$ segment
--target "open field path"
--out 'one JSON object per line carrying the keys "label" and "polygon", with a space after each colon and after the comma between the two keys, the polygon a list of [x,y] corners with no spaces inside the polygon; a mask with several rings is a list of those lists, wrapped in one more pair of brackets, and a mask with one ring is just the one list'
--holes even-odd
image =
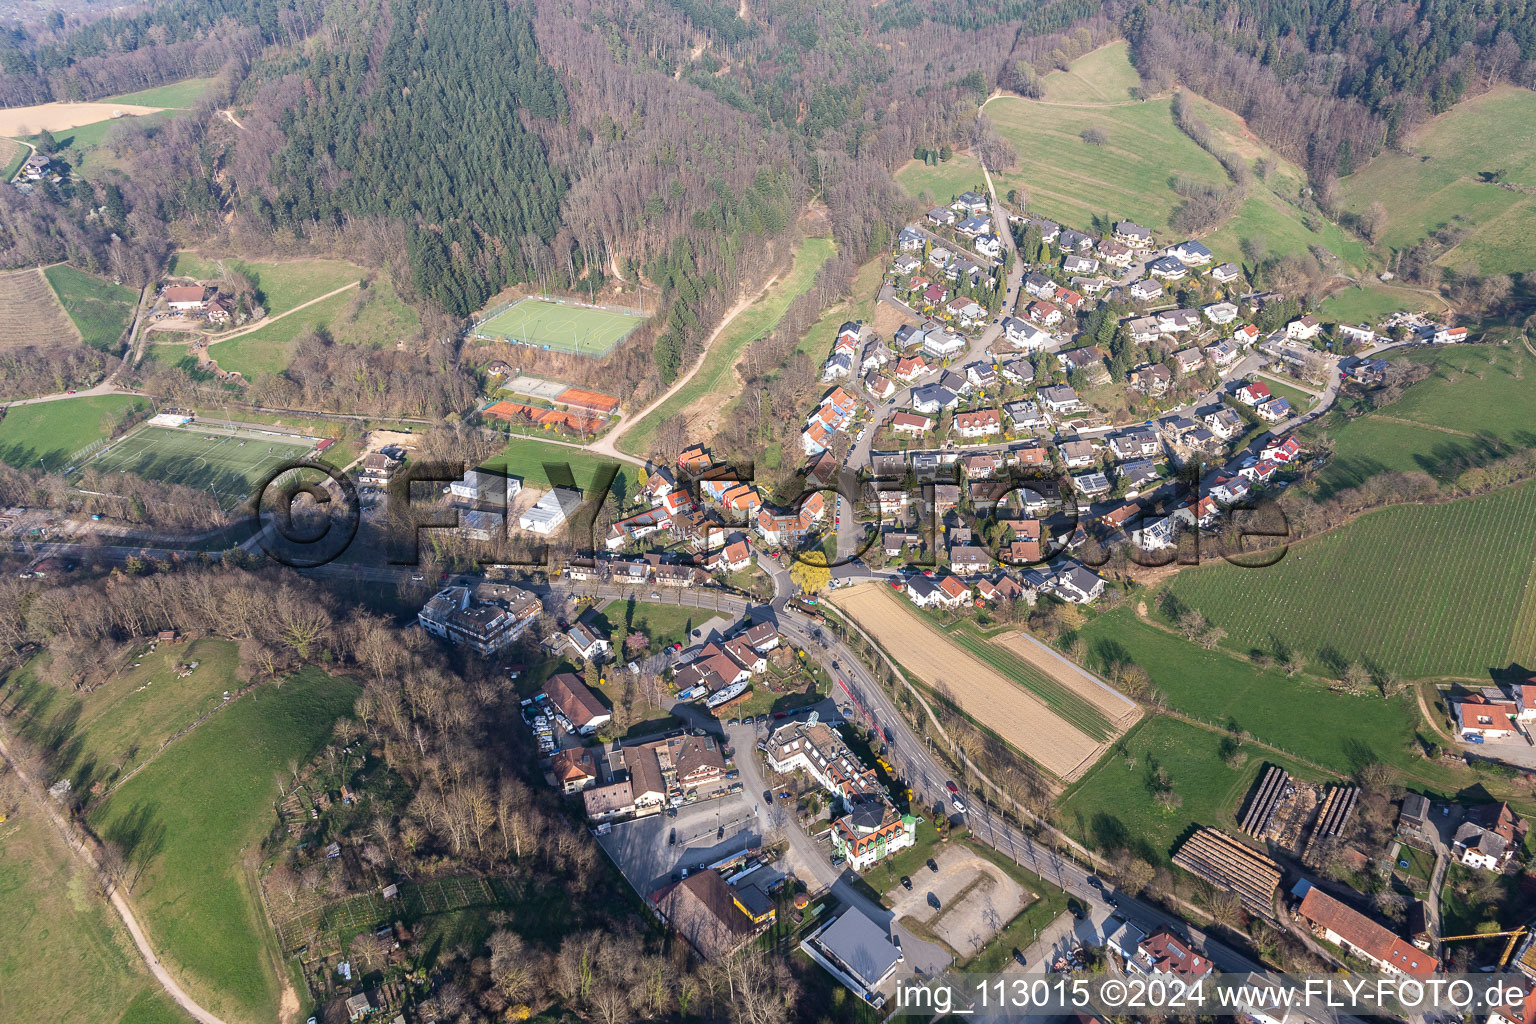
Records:
{"label": "open field path", "polygon": [[226,1024],[223,1020],[206,1010],[188,995],[160,963],[131,908],[116,887],[108,883],[91,848],[79,836],[77,831],[44,794],[40,785],[32,780],[13,756],[1,737],[0,755],[10,762],[20,780],[66,841],[68,845],[107,889],[110,902],[121,918],[151,974],[171,998],[200,1024]]}
{"label": "open field path", "polygon": [[358,287],[359,281],[354,281],[302,303],[278,315],[264,318],[253,324],[216,336],[207,336],[209,346],[252,333],[302,310],[351,289]]}
{"label": "open field path", "polygon": [[619,424],[600,440],[589,446],[579,446],[598,454],[633,462],[635,458],[621,453],[616,446],[618,440],[636,424],[642,421],[692,380],[704,365],[709,349],[735,318],[766,295],[768,291],[778,280],[779,275],[772,275],[755,295],[743,297],[727,311],[715,329],[708,335],[694,364],[686,374],[679,378],[665,391],[639,412],[628,416],[621,417]]}

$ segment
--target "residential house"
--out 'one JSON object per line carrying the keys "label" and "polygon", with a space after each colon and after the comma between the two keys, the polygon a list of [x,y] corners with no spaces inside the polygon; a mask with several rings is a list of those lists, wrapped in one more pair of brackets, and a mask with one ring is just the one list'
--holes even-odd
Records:
{"label": "residential house", "polygon": [[898,381],[909,384],[929,372],[929,368],[921,354],[912,357],[902,358],[897,362],[895,376]]}
{"label": "residential house", "polygon": [[1162,295],[1163,291],[1162,286],[1154,281],[1146,279],[1139,279],[1131,284],[1128,289],[1130,297],[1133,301],[1139,302],[1148,301]]}
{"label": "residential house", "polygon": [[1245,424],[1242,418],[1234,411],[1225,407],[1220,407],[1206,414],[1203,419],[1209,430],[1218,438],[1222,440],[1229,440],[1242,434],[1245,428]]}
{"label": "residential house", "polygon": [[1355,344],[1368,346],[1376,343],[1377,337],[1375,331],[1365,325],[1356,326],[1342,323],[1335,326],[1335,331],[1341,339],[1346,340]]}
{"label": "residential house", "polygon": [[1145,248],[1151,243],[1152,235],[1150,230],[1126,219],[1113,224],[1113,231],[1115,240],[1127,246],[1134,248]]}
{"label": "residential house", "polygon": [[1182,261],[1172,256],[1164,256],[1149,262],[1146,266],[1146,271],[1150,277],[1165,280],[1175,281],[1183,279],[1188,273],[1188,269]]}
{"label": "residential house", "polygon": [[1155,397],[1164,394],[1173,382],[1173,373],[1161,363],[1153,363],[1132,370],[1128,377],[1128,383],[1131,388],[1149,396]]}
{"label": "residential house", "polygon": [[959,219],[955,211],[944,207],[937,207],[927,212],[926,217],[929,222],[936,226],[948,226],[956,224]]}
{"label": "residential house", "polygon": [[904,412],[897,412],[891,419],[891,428],[894,433],[917,437],[925,434],[932,428],[932,420],[927,417]]}
{"label": "residential house", "polygon": [[1174,334],[1197,330],[1200,324],[1200,314],[1193,310],[1185,309],[1164,310],[1155,314],[1160,330],[1167,334]]}
{"label": "residential house", "polygon": [[1216,325],[1223,325],[1234,322],[1238,316],[1239,310],[1235,304],[1227,301],[1222,301],[1205,306],[1202,311],[1206,319]]}
{"label": "residential house", "polygon": [[1061,287],[1055,292],[1054,302],[1063,308],[1076,312],[1081,309],[1085,301],[1082,295],[1072,289]]}
{"label": "residential house", "polygon": [[1230,506],[1242,501],[1251,493],[1251,486],[1248,481],[1238,477],[1219,477],[1209,492],[1212,498],[1223,505]]}
{"label": "residential house", "polygon": [[1041,388],[1037,394],[1037,398],[1050,413],[1057,415],[1081,411],[1086,408],[1073,388],[1064,385]]}
{"label": "residential house", "polygon": [[1084,468],[1095,465],[1097,459],[1097,454],[1092,444],[1086,440],[1072,439],[1058,443],[1058,449],[1065,463],[1068,468]]}
{"label": "residential house", "polygon": [[1022,360],[1015,359],[1004,362],[998,366],[997,371],[1002,378],[1009,383],[1020,386],[1024,386],[1033,382],[1035,378],[1034,368],[1028,363]]}
{"label": "residential house", "polygon": [[990,198],[974,191],[966,191],[960,195],[950,204],[953,209],[975,216],[989,212],[991,208]]}
{"label": "residential house", "polygon": [[[888,531],[881,536],[882,553],[888,558],[897,558],[907,549],[920,550],[923,546],[923,540],[921,535],[913,532],[899,531]],[[893,493],[905,498],[905,494],[901,492],[881,492],[882,495],[886,493]]]}
{"label": "residential house", "polygon": [[1321,330],[1321,326],[1315,315],[1307,314],[1287,324],[1285,329],[1286,337],[1291,340],[1302,341],[1309,341],[1317,337]]}
{"label": "residential house", "polygon": [[1432,337],[1435,344],[1453,344],[1465,342],[1468,336],[1467,327],[1446,327],[1437,329]]}
{"label": "residential house", "polygon": [[1115,238],[1100,240],[1097,250],[1100,258],[1105,264],[1119,268],[1128,267],[1132,259],[1131,248]]}
{"label": "residential house", "polygon": [[1173,358],[1181,376],[1196,372],[1204,364],[1204,356],[1198,348],[1189,348],[1175,352]]}
{"label": "residential house", "polygon": [[1135,460],[1122,463],[1117,470],[1117,478],[1129,494],[1159,480],[1161,475],[1157,463],[1151,460]]}
{"label": "residential house", "polygon": [[997,387],[998,381],[998,374],[992,364],[983,362],[969,363],[965,368],[965,376],[967,381],[975,387],[983,389],[992,389]]}
{"label": "residential house", "polygon": [[1211,960],[1174,935],[1163,926],[1141,940],[1136,946],[1134,955],[1126,958],[1126,968],[1128,972],[1191,983],[1196,982],[1215,971]]}
{"label": "residential house", "polygon": [[1050,301],[1038,300],[1029,304],[1026,311],[1028,317],[1038,323],[1048,327],[1061,323],[1064,317],[1060,309]]}
{"label": "residential house", "polygon": [[1293,410],[1288,400],[1282,397],[1275,397],[1255,407],[1255,414],[1261,419],[1271,423],[1283,421],[1291,415]]}
{"label": "residential house", "polygon": [[1080,495],[1091,500],[1109,494],[1112,489],[1111,483],[1105,474],[1095,471],[1072,478],[1073,486]]}
{"label": "residential house", "polygon": [[1132,428],[1110,438],[1109,446],[1116,459],[1122,460],[1158,456],[1161,452],[1161,445],[1155,432],[1146,428]]}
{"label": "residential house", "polygon": [[1097,274],[1100,264],[1099,260],[1087,257],[1075,255],[1067,255],[1063,262],[1063,270],[1069,274]]}
{"label": "residential house", "polygon": [[986,310],[973,299],[962,296],[950,300],[945,306],[950,316],[966,324],[974,324],[985,318]]}
{"label": "residential house", "polygon": [[958,413],[954,418],[954,429],[961,437],[972,438],[994,435],[1001,433],[1001,417],[996,409],[984,409]]}
{"label": "residential house", "polygon": [[1098,295],[1105,291],[1112,283],[1109,278],[1103,276],[1087,277],[1075,276],[1071,278],[1071,287],[1086,295]]}
{"label": "residential house", "polygon": [[1458,860],[1468,867],[1492,871],[1502,870],[1523,842],[1527,826],[1505,803],[1480,805],[1469,811],[1465,820],[1457,829],[1453,838],[1453,847]]}
{"label": "residential house", "polygon": [[944,410],[952,409],[959,403],[958,395],[939,384],[931,384],[911,389],[911,407],[919,413],[936,414]]}
{"label": "residential house", "polygon": [[895,393],[896,388],[894,382],[887,377],[877,373],[871,372],[865,376],[862,383],[867,393],[877,401],[886,401]]}
{"label": "residential house", "polygon": [[1003,411],[1016,429],[1033,429],[1045,427],[1048,423],[1040,408],[1039,404],[1033,401],[1018,400],[1004,404]]}
{"label": "residential house", "polygon": [[946,328],[935,327],[926,332],[922,344],[922,353],[938,360],[953,358],[965,349],[967,342],[963,336]]}
{"label": "residential house", "polygon": [[1109,358],[1108,352],[1096,345],[1092,345],[1056,353],[1059,363],[1066,373],[1103,371]]}
{"label": "residential house", "polygon": [[616,550],[628,543],[633,543],[660,531],[672,529],[672,521],[670,515],[660,507],[654,507],[613,523],[609,528],[605,543],[609,550]]}
{"label": "residential house", "polygon": [[612,649],[610,641],[600,636],[591,627],[579,622],[574,624],[567,630],[566,635],[572,650],[584,661],[589,662],[611,655]]}
{"label": "residential house", "polygon": [[1054,296],[1057,286],[1053,280],[1046,276],[1037,272],[1033,272],[1025,276],[1023,283],[1024,290],[1034,297],[1041,299],[1048,299]]}
{"label": "residential house", "polygon": [[1083,253],[1091,252],[1094,247],[1095,242],[1091,235],[1068,229],[1061,232],[1056,243],[1058,247],[1064,251]]}
{"label": "residential house", "polygon": [[1220,284],[1228,284],[1240,279],[1242,275],[1239,267],[1232,263],[1223,263],[1213,268],[1210,272],[1211,279]]}
{"label": "residential house", "polygon": [[551,759],[551,773],[557,786],[563,794],[569,796],[581,793],[597,784],[598,779],[596,763],[590,751],[584,748],[570,748],[557,751]]}
{"label": "residential house", "polygon": [[1266,384],[1260,381],[1248,383],[1235,392],[1235,398],[1243,404],[1252,407],[1256,407],[1272,399],[1272,395]]}
{"label": "residential house", "polygon": [[1498,691],[1490,688],[1481,692],[1475,692],[1463,697],[1452,697],[1448,701],[1453,719],[1462,738],[1504,739],[1515,735],[1519,732],[1515,723],[1521,715],[1519,702],[1507,698]]}
{"label": "residential house", "polygon": [[1042,240],[1048,243],[1055,243],[1060,236],[1061,228],[1056,222],[1042,218],[1031,218],[1026,220],[1026,224],[1033,225],[1041,231]]}
{"label": "residential house", "polygon": [[972,545],[961,545],[952,547],[949,554],[951,572],[962,575],[969,575],[984,572],[993,565],[987,549]]}
{"label": "residential house", "polygon": [[1157,316],[1144,316],[1130,319],[1125,326],[1132,340],[1139,344],[1149,344],[1157,340],[1163,331]]}
{"label": "residential house", "polygon": [[1440,965],[1436,959],[1365,915],[1356,911],[1316,886],[1309,886],[1297,909],[1297,915],[1324,939],[1365,960],[1385,973],[1424,976],[1434,975]]}
{"label": "residential house", "polygon": [[1067,568],[1057,573],[1051,580],[1051,587],[1056,596],[1073,603],[1086,604],[1095,600],[1103,594],[1105,581],[1080,563],[1074,562]]}
{"label": "residential house", "polygon": [[1180,243],[1169,250],[1170,254],[1177,258],[1184,264],[1188,266],[1202,266],[1210,262],[1213,257],[1211,250],[1200,242],[1191,240]]}
{"label": "residential house", "polygon": [[1014,348],[1027,352],[1040,350],[1052,342],[1052,336],[1031,323],[1016,317],[1006,317],[1002,324],[1005,338]]}
{"label": "residential house", "polygon": [[900,230],[897,241],[899,249],[905,253],[920,251],[926,242],[926,235],[915,226],[909,225]]}
{"label": "residential house", "polygon": [[1204,351],[1205,358],[1218,369],[1228,367],[1240,357],[1240,351],[1236,342],[1230,339],[1225,339],[1207,347]]}
{"label": "residential house", "polygon": [[1300,443],[1294,435],[1289,435],[1282,440],[1272,439],[1267,442],[1260,451],[1261,459],[1279,463],[1289,463],[1300,454]]}
{"label": "residential house", "polygon": [[956,225],[956,232],[971,239],[990,234],[992,225],[990,217],[984,216],[971,216],[965,218]]}
{"label": "residential house", "polygon": [[908,597],[919,607],[931,607],[954,608],[970,603],[972,599],[972,590],[953,574],[937,578],[925,576],[914,576],[907,581],[906,590]]}
{"label": "residential house", "polygon": [[1233,331],[1232,340],[1240,346],[1246,346],[1251,345],[1257,341],[1261,333],[1255,324],[1246,324]]}

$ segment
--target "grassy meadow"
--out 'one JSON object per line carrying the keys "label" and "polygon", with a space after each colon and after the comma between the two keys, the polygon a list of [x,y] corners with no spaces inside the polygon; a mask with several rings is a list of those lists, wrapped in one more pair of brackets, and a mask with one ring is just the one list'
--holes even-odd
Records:
{"label": "grassy meadow", "polygon": [[1128,57],[1128,44],[1122,40],[1099,48],[1073,61],[1068,69],[1052,71],[1040,79],[1045,102],[1101,104],[1134,102],[1133,90],[1139,88],[1140,80]]}
{"label": "grassy meadow", "polygon": [[100,350],[117,352],[131,321],[140,294],[135,289],[118,285],[64,264],[47,267],[43,272],[62,305],[80,332],[85,343]]}
{"label": "grassy meadow", "polygon": [[1519,345],[1504,347],[1476,345],[1415,350],[1393,356],[1395,360],[1420,363],[1434,367],[1430,376],[1408,388],[1401,400],[1351,419],[1336,409],[1307,427],[1308,437],[1328,436],[1334,444],[1334,454],[1317,479],[1318,493],[1325,497],[1359,484],[1381,472],[1426,472],[1442,484],[1452,482],[1464,469],[1484,463],[1517,447],[1527,447],[1536,442],[1536,360]]}
{"label": "grassy meadow", "polygon": [[649,455],[657,430],[665,420],[686,408],[701,396],[722,393],[730,389],[735,364],[747,345],[771,333],[793,300],[810,288],[819,269],[834,253],[834,245],[830,238],[808,237],[801,242],[790,271],[773,285],[762,297],[733,318],[706,352],[696,374],[651,413],[628,429],[620,439],[619,448],[632,455]]}
{"label": "grassy meadow", "polygon": [[388,281],[382,278],[370,282],[366,288],[343,291],[285,315],[258,329],[226,341],[213,341],[209,353],[222,369],[241,373],[248,381],[264,373],[279,373],[291,360],[300,338],[315,331],[325,331],[337,343],[383,348],[417,333],[421,327],[417,313],[400,300]]}
{"label": "grassy meadow", "polygon": [[[987,103],[984,111],[1019,154],[1015,169],[993,177],[1000,192],[1019,187],[1027,192],[1030,210],[1072,226],[1085,227],[1095,219],[1131,217],[1155,230],[1166,230],[1170,215],[1181,200],[1168,183],[1175,173],[1208,184],[1225,184],[1226,176],[1219,163],[1176,128],[1171,115],[1171,100],[1166,98],[1125,105],[1064,108],[1016,97],[1000,97]],[[1100,147],[1085,142],[1079,135],[1090,127],[1105,131],[1108,141]]]}
{"label": "grassy meadow", "polygon": [[[167,740],[222,704],[224,692],[237,690],[235,644],[223,640],[204,639],[191,644],[148,646],[136,653],[137,667],[128,667],[109,682],[83,695],[55,687],[39,678],[41,665],[35,662],[15,671],[4,687],[10,694],[1,702],[12,712],[12,727],[49,752],[52,775],[70,778],[75,791],[90,791],[94,785],[110,785],[115,779],[154,758]],[[183,678],[178,669],[195,661],[198,666]]]}
{"label": "grassy meadow", "polygon": [[614,484],[615,489],[624,488],[626,497],[632,495],[636,476],[635,467],[592,454],[579,447],[554,444],[532,438],[512,437],[501,455],[486,462],[485,467],[520,477],[525,486],[542,490],[551,487],[551,479],[545,464],[569,467],[577,485],[584,488],[593,485],[600,468],[618,465],[619,471]]}
{"label": "grassy meadow", "polygon": [[[1318,778],[1303,765],[1255,749],[1251,744],[1244,748],[1249,756],[1239,769],[1230,768],[1221,754],[1226,735],[1158,714],[1142,721],[1117,742],[1098,764],[1064,793],[1059,803],[1058,818],[1063,828],[1088,844],[1104,851],[1126,849],[1154,864],[1168,864],[1176,844],[1197,824],[1232,829],[1241,804],[1264,763],[1278,763],[1300,779]],[[1175,799],[1166,809],[1157,802],[1156,773],[1164,771]]]}
{"label": "grassy meadow", "polygon": [[130,408],[147,405],[147,399],[125,395],[105,395],[64,399],[30,405],[20,405],[9,408],[0,421],[0,460],[17,467],[36,467],[40,465],[50,470],[60,470],[69,456],[92,442],[107,437],[115,425]]}
{"label": "grassy meadow", "polygon": [[1376,285],[1353,285],[1332,294],[1319,305],[1318,316],[1326,321],[1350,324],[1361,323],[1373,323],[1392,313],[1401,312],[1438,311],[1444,308],[1444,303],[1418,292]]}
{"label": "grassy meadow", "polygon": [[1141,666],[1172,709],[1224,729],[1239,729],[1293,756],[1347,775],[1374,761],[1407,765],[1417,725],[1417,714],[1407,701],[1384,702],[1378,694],[1357,697],[1329,692],[1325,684],[1306,676],[1288,677],[1277,669],[1263,668],[1225,649],[1207,650],[1137,618],[1131,608],[1121,608],[1091,619],[1079,633],[1088,645],[1088,665],[1104,674],[1111,665],[1128,659]]}
{"label": "grassy meadow", "polygon": [[96,833],[121,846],[130,865],[131,902],[167,967],[201,1004],[230,1022],[260,1022],[276,1017],[280,987],[275,939],[265,922],[255,890],[254,871],[260,857],[260,843],[272,827],[279,780],[293,763],[304,763],[329,733],[334,721],[349,710],[357,690],[353,684],[307,668],[281,683],[266,684],[246,695],[170,747],[96,808],[89,819]]}
{"label": "grassy meadow", "polygon": [[169,84],[106,98],[98,102],[168,108],[183,108],[192,106],[208,89],[214,81],[212,77],[192,78]]}
{"label": "grassy meadow", "polygon": [[[1459,104],[1411,132],[1399,152],[1390,150],[1339,183],[1342,203],[1351,212],[1362,213],[1375,201],[1383,202],[1389,217],[1382,244],[1395,249],[1409,248],[1442,227],[1463,227],[1470,231],[1458,245],[1441,255],[1439,262],[1450,267],[1471,260],[1485,273],[1512,273],[1531,266],[1531,237],[1536,228],[1536,199],[1527,191],[1536,186],[1536,94],[1511,86],[1502,86]],[[1510,189],[1483,177],[1501,171]]]}
{"label": "grassy meadow", "polygon": [[23,801],[12,818],[0,825],[0,915],[12,940],[0,945],[0,1020],[19,1022],[67,1021],[88,1024],[181,1024],[188,1019],[152,979],[119,917],[107,904],[91,876],[35,802]]}
{"label": "grassy meadow", "polygon": [[267,262],[205,256],[183,250],[173,257],[168,274],[173,277],[188,277],[204,281],[215,281],[221,276],[220,263],[242,272],[251,279],[268,316],[275,317],[311,300],[364,277],[366,273],[363,269],[341,261],[303,259]]}
{"label": "grassy meadow", "polygon": [[1536,484],[1528,483],[1477,497],[1438,505],[1398,505],[1370,512],[1350,524],[1292,546],[1282,561],[1265,569],[1244,569],[1221,562],[1182,571],[1167,588],[1176,599],[1227,631],[1227,646],[1240,652],[1288,647],[1322,674],[1338,679],[1343,664],[1365,662],[1410,678],[1449,676],[1485,681],[1490,670],[1508,666],[1512,651],[1525,645],[1514,629],[1536,562]]}
{"label": "grassy meadow", "polygon": [[912,160],[898,170],[895,176],[898,183],[909,195],[936,205],[949,203],[955,196],[968,190],[984,191],[985,179],[979,163],[967,153],[955,153],[949,160],[930,166],[921,161]]}

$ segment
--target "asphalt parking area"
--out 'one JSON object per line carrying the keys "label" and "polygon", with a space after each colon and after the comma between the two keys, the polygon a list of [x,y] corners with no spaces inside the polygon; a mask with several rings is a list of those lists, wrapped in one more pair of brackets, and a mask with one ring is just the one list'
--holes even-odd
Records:
{"label": "asphalt parking area", "polygon": [[[667,883],[685,866],[691,870],[762,843],[763,833],[754,804],[742,793],[727,797],[683,805],[675,817],[660,814],[613,824],[611,831],[597,839],[638,893],[647,896]],[[675,829],[676,843],[671,842]]]}

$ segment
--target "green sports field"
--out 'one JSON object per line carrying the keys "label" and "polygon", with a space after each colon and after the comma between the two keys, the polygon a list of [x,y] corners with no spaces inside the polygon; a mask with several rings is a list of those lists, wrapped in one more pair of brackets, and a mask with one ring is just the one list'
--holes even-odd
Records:
{"label": "green sports field", "polygon": [[195,425],[183,428],[145,426],[104,450],[85,466],[107,473],[130,473],[143,478],[212,492],[226,510],[234,507],[249,497],[255,484],[283,462],[300,459],[313,448],[314,441],[278,438],[256,431],[239,431]]}
{"label": "green sports field", "polygon": [[526,344],[545,349],[598,357],[604,356],[645,319],[637,315],[565,304],[536,298],[524,299],[474,327],[471,334],[480,339]]}

